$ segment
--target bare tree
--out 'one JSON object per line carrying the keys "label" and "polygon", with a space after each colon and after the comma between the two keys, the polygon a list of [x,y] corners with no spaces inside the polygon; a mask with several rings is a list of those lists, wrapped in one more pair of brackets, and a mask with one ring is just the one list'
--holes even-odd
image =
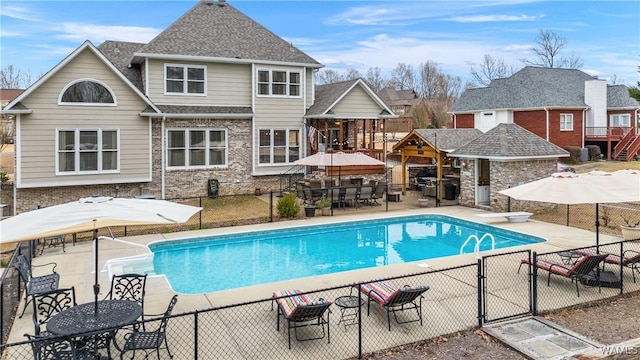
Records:
{"label": "bare tree", "polygon": [[362,76],[359,71],[353,68],[349,68],[346,72],[344,76],[343,75],[344,80],[353,80],[355,79],[362,78]]}
{"label": "bare tree", "polygon": [[583,66],[580,58],[572,52],[566,58],[561,55],[567,44],[567,40],[559,34],[551,30],[540,30],[535,40],[535,46],[530,49],[536,57],[532,60],[526,59],[521,60],[524,64],[549,68],[570,68],[577,69]]}
{"label": "bare tree", "polygon": [[15,68],[12,64],[0,69],[0,89],[22,89],[28,87],[32,82],[32,76],[30,72],[25,72]]}
{"label": "bare tree", "polygon": [[489,54],[485,54],[482,63],[477,66],[471,66],[471,73],[473,80],[473,86],[488,86],[493,79],[504,78],[513,75],[515,71],[514,67],[505,63],[503,59],[494,57]]}
{"label": "bare tree", "polygon": [[324,69],[315,73],[315,80],[316,84],[321,85],[334,83],[339,82],[344,80],[344,76],[334,70],[330,69]]}
{"label": "bare tree", "polygon": [[392,71],[391,75],[391,79],[389,85],[394,86],[398,90],[415,90],[416,86],[416,78],[415,73],[412,66],[408,64],[403,63],[399,63]]}
{"label": "bare tree", "polygon": [[387,81],[382,77],[381,73],[381,69],[378,67],[368,68],[365,80],[372,90],[376,93],[382,89]]}

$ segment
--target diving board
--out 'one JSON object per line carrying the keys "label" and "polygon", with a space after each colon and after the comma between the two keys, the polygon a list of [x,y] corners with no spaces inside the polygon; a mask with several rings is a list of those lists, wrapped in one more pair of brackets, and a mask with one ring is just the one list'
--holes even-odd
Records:
{"label": "diving board", "polygon": [[527,212],[504,212],[500,213],[490,213],[476,214],[477,216],[485,218],[504,217],[510,222],[517,223],[522,222],[526,222],[533,213]]}

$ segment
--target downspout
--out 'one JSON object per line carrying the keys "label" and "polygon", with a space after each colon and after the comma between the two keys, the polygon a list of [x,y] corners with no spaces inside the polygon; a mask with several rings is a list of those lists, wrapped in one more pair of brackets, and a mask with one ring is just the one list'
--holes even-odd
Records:
{"label": "downspout", "polygon": [[161,147],[162,151],[161,152],[161,198],[165,200],[165,195],[166,191],[165,188],[166,184],[165,177],[165,146],[164,148],[165,142],[165,126],[166,116],[163,116],[161,120]]}
{"label": "downspout", "polygon": [[585,143],[586,125],[586,110],[588,109],[583,109],[582,116],[582,125],[581,144],[582,146],[580,147],[584,148],[585,147]]}
{"label": "downspout", "polygon": [[546,141],[549,141],[549,108],[545,107],[544,108],[546,115]]}
{"label": "downspout", "polygon": [[456,129],[457,127],[457,117],[456,115],[458,114],[454,113],[452,114],[453,116],[453,128]]}

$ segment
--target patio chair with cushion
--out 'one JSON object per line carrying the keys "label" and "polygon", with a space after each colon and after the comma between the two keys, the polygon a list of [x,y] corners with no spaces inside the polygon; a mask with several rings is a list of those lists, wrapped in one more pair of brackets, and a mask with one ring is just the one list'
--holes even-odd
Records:
{"label": "patio chair with cushion", "polygon": [[[599,264],[609,255],[605,254],[585,255],[572,265],[560,263],[550,260],[538,257],[535,262],[535,266],[540,269],[548,271],[547,285],[549,286],[550,282],[551,274],[554,274],[571,279],[571,281],[576,283],[577,296],[580,296],[579,291],[578,282],[586,282],[590,279],[593,279],[593,272],[598,270]],[[533,265],[533,262],[528,259],[522,259],[518,271],[523,264]],[[597,278],[599,290],[601,289],[599,278]]]}
{"label": "patio chair with cushion", "polygon": [[[277,315],[277,324],[276,329],[280,331],[280,317],[282,316],[287,325],[288,339],[288,346],[291,350],[291,329],[295,334],[296,340],[300,341],[315,340],[324,338],[325,334],[324,326],[327,326],[326,335],[329,344],[330,342],[330,327],[329,318],[331,302],[323,299],[313,302],[306,296],[302,290],[297,289],[273,293],[273,300],[278,304]],[[311,326],[318,327],[322,330],[321,335],[312,336],[304,338],[298,337],[298,329]],[[325,319],[325,312],[327,315]]]}
{"label": "patio chair with cushion", "polygon": [[[139,331],[135,327],[133,332],[124,335],[124,339],[125,343],[122,348],[120,358],[123,359],[125,352],[133,351],[134,358],[135,356],[135,351],[140,350],[145,352],[145,357],[146,359],[149,351],[156,351],[159,360],[160,358],[160,347],[164,344],[169,355],[172,359],[173,356],[170,351],[167,340],[167,333],[166,331],[169,318],[178,299],[178,295],[173,295],[165,312],[159,317],[160,321],[158,328],[153,331]],[[151,317],[154,315],[147,315],[147,317]]]}
{"label": "patio chair with cushion", "polygon": [[52,317],[63,311],[76,305],[75,287],[58,289],[39,294],[33,296],[33,321],[36,335],[48,335],[48,332],[43,328]]}
{"label": "patio chair with cushion", "polygon": [[[623,252],[622,257],[616,254],[610,253],[600,253],[603,254],[607,254],[607,256],[604,260],[603,268],[604,270],[604,264],[611,264],[620,266],[621,265],[630,269],[631,269],[634,283],[636,282],[635,272],[640,272],[640,252],[632,250],[627,250]],[[594,255],[597,253],[591,249],[578,249],[571,252],[582,255]]]}
{"label": "patio chair with cushion", "polygon": [[33,301],[33,296],[37,295],[58,289],[60,276],[55,270],[57,264],[53,262],[41,265],[33,265],[33,267],[47,267],[52,265],[51,272],[45,275],[37,276],[33,276],[32,271],[32,266],[24,255],[20,254],[16,262],[15,266],[24,285],[25,289],[25,300],[23,310],[19,317],[21,318],[23,315],[29,302]]}
{"label": "patio chair with cushion", "polygon": [[[380,282],[364,283],[359,285],[359,290],[368,297],[367,308],[367,315],[369,315],[371,302],[379,304],[382,308],[386,310],[389,332],[391,329],[390,315],[392,312],[398,324],[414,322],[419,321],[422,327],[423,321],[421,305],[422,305],[423,293],[430,289],[429,285],[415,287],[411,287],[407,285],[398,288],[387,282],[379,281]],[[399,320],[397,313],[412,309],[416,310],[417,318],[413,319]]]}

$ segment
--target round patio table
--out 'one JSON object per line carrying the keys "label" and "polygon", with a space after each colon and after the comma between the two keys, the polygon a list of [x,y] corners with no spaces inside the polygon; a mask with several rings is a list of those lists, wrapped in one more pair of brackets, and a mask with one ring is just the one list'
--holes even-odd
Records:
{"label": "round patio table", "polygon": [[52,317],[46,324],[46,328],[49,333],[56,335],[76,335],[104,330],[116,329],[133,323],[141,316],[143,311],[141,306],[135,302],[127,300],[103,300],[98,302],[98,313],[94,314],[95,306],[94,302],[81,304],[67,309]]}

